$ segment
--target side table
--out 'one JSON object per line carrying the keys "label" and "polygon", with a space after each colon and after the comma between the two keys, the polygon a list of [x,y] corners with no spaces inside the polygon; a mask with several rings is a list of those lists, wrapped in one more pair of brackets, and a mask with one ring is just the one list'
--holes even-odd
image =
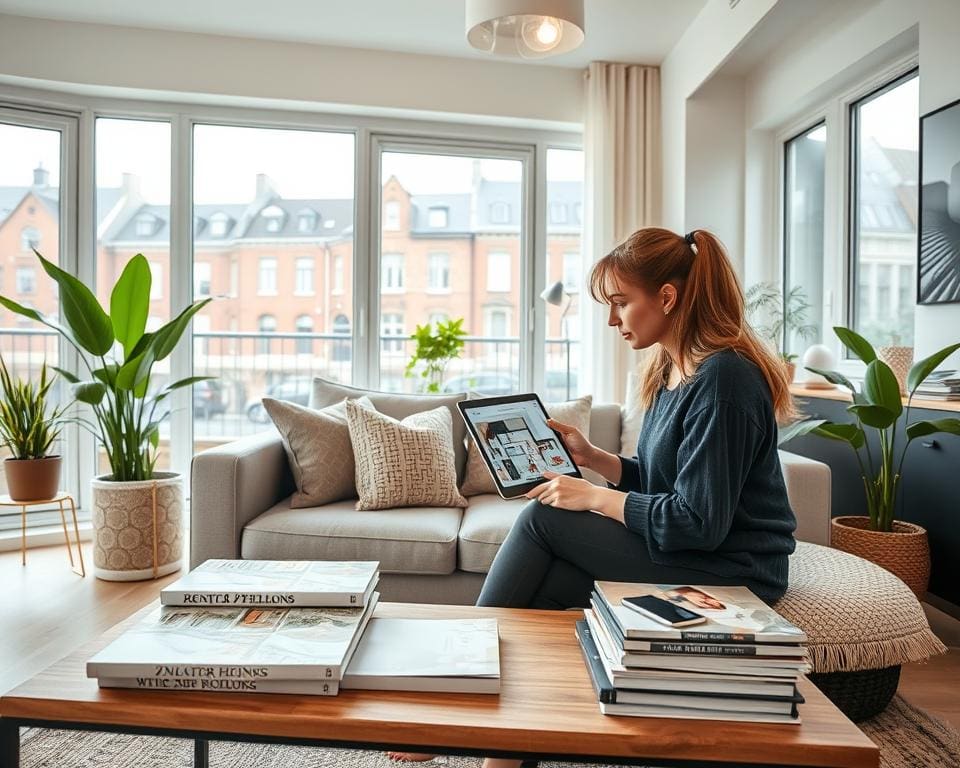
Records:
{"label": "side table", "polygon": [[[75,504],[73,497],[68,493],[59,493],[52,498],[47,499],[24,501],[14,500],[8,495],[0,495],[0,506],[12,506],[21,508],[21,549],[22,565],[26,565],[26,516],[28,507],[58,503],[68,555],[72,571],[78,575],[85,577],[85,571],[79,534]],[[79,563],[79,570],[76,564],[72,551],[72,545],[69,537],[65,512],[65,503],[69,503],[76,540],[77,556]]]}

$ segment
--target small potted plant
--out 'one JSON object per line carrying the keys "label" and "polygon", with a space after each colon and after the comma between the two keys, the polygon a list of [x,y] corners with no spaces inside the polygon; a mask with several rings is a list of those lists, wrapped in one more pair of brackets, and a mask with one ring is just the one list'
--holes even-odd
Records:
{"label": "small potted plant", "polygon": [[[770,283],[760,282],[750,286],[745,295],[745,306],[748,317],[757,333],[763,338],[776,350],[786,347],[787,341],[791,333],[801,340],[810,340],[816,336],[817,326],[807,322],[807,314],[811,307],[803,291],[799,286],[795,286],[788,291],[785,299],[779,287]],[[796,369],[796,354],[778,351],[788,371],[788,377],[792,382]]]}
{"label": "small potted plant", "polygon": [[59,488],[61,461],[60,455],[49,455],[50,448],[59,435],[66,420],[64,416],[65,407],[57,407],[49,411],[47,398],[54,379],[48,377],[46,363],[42,366],[38,386],[31,381],[13,380],[1,355],[0,358],[0,388],[2,392],[0,403],[0,441],[12,454],[3,462],[9,496],[13,501],[38,501],[54,498]]}
{"label": "small potted plant", "polygon": [[[871,560],[897,575],[921,598],[926,592],[930,571],[929,548],[926,530],[920,526],[894,519],[904,457],[912,440],[937,433],[960,434],[960,418],[909,421],[909,411],[915,390],[947,357],[960,348],[960,343],[951,345],[914,364],[907,375],[908,398],[905,413],[897,378],[888,364],[878,358],[872,345],[864,338],[848,328],[834,327],[837,337],[867,366],[861,392],[842,373],[814,368],[807,369],[851,391],[853,402],[847,409],[853,417],[853,423],[834,423],[821,419],[796,422],[781,433],[780,444],[807,433],[847,443],[855,453],[862,477],[866,496],[867,516],[841,516],[832,518],[831,542],[833,546]],[[875,456],[867,439],[867,430],[875,430],[880,454]],[[898,419],[904,414],[904,427],[898,429]]]}
{"label": "small potted plant", "polygon": [[156,331],[146,332],[152,277],[147,259],[139,253],[127,263],[111,292],[109,315],[86,285],[35,252],[44,271],[58,284],[62,323],[0,295],[0,304],[14,312],[55,329],[78,354],[84,379],[57,367],[57,372],[73,385],[75,399],[90,406],[94,421],[82,418],[78,421],[93,433],[105,450],[111,472],[92,479],[92,513],[95,536],[94,549],[95,575],[106,580],[127,581],[158,577],[177,571],[181,567],[182,549],[183,481],[179,473],[155,471],[161,422],[168,416],[167,401],[173,391],[209,377],[188,377],[162,388],[151,387],[152,367],[172,353],[193,316],[212,299],[206,299],[193,303]]}
{"label": "small potted plant", "polygon": [[416,349],[405,367],[405,377],[414,377],[417,366],[423,364],[418,376],[426,380],[425,393],[438,393],[447,366],[452,359],[458,358],[465,344],[462,338],[468,334],[462,329],[463,317],[459,319],[436,323],[436,331],[430,323],[424,326],[417,325],[415,332],[409,337],[416,342]]}

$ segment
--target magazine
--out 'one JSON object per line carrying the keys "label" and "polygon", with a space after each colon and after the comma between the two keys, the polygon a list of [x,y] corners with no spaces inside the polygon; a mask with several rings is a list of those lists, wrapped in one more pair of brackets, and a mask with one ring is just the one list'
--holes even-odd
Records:
{"label": "magazine", "polygon": [[[798,644],[806,642],[805,633],[780,615],[745,587],[710,587],[691,585],[670,585],[599,581],[594,584],[597,595],[609,610],[621,635],[627,639],[650,640],[667,640],[709,643],[787,643]],[[674,628],[648,618],[621,604],[623,597],[653,595],[703,615],[707,622],[683,628]]]}
{"label": "magazine", "polygon": [[392,690],[487,693],[498,693],[500,680],[498,626],[496,619],[454,619],[450,620],[375,618],[370,622],[341,682],[343,689]]}
{"label": "magazine", "polygon": [[331,696],[337,695],[340,683],[336,680],[294,680],[201,678],[139,677],[126,678],[102,677],[97,680],[100,688],[125,688],[145,690],[158,690],[220,692],[247,692]]}
{"label": "magazine", "polygon": [[204,562],[188,574],[161,590],[161,604],[186,606],[307,607],[365,606],[378,581],[379,561],[287,561],[210,559]]}
{"label": "magazine", "polygon": [[354,651],[376,605],[378,593],[362,608],[201,608],[162,606],[97,654],[87,662],[87,676],[109,678],[196,678],[250,680],[268,679],[339,680]]}

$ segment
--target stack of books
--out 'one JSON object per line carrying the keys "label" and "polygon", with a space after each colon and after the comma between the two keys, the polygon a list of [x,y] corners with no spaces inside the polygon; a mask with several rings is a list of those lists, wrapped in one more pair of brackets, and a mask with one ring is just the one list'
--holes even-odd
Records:
{"label": "stack of books", "polygon": [[[603,714],[781,723],[799,723],[797,705],[803,701],[796,688],[799,676],[810,671],[804,633],[770,608],[745,587],[713,587],[596,582],[590,607],[577,625],[577,634]],[[650,595],[705,617],[705,621],[676,628],[626,606],[623,599]]]}
{"label": "stack of books", "polygon": [[379,576],[377,562],[342,562],[209,560],[161,592],[161,606],[89,660],[86,676],[98,679],[99,686],[161,690],[234,691],[334,695],[375,608],[380,593],[374,592]]}
{"label": "stack of books", "polygon": [[951,401],[960,400],[960,373],[956,370],[946,370],[932,372],[923,383],[917,389],[915,394],[918,398]]}

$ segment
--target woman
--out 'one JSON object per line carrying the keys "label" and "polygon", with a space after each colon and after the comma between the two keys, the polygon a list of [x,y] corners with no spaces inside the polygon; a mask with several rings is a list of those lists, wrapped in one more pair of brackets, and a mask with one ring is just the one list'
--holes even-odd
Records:
{"label": "woman", "polygon": [[[522,510],[493,562],[477,604],[484,606],[555,608],[587,607],[594,580],[713,585],[745,585],[766,601],[774,601],[786,591],[789,554],[794,550],[795,516],[790,508],[777,451],[777,422],[793,418],[794,411],[784,366],[756,337],[744,320],[744,299],[734,271],[718,239],[702,229],[682,237],[663,228],[641,228],[593,267],[590,281],[591,295],[610,306],[608,322],[634,350],[654,347],[642,375],[639,395],[645,414],[635,459],[615,455],[592,445],[578,429],[550,420],[550,425],[562,434],[578,466],[596,470],[610,483],[605,489],[578,478],[545,472],[546,481],[526,494],[532,501]],[[488,759],[484,768],[513,768],[515,761]]]}

